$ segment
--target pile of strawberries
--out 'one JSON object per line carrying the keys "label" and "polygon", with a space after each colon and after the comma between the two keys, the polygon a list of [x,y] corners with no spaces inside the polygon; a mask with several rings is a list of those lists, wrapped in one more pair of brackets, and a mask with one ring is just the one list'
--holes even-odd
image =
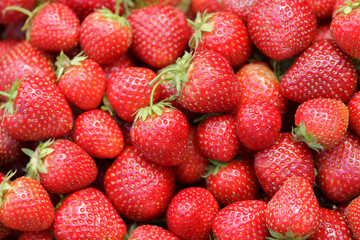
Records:
{"label": "pile of strawberries", "polygon": [[358,86],[360,51],[360,0],[141,0],[60,0],[54,1],[18,0],[1,0],[0,9],[0,239],[89,240],[193,240],[338,239],[360,239],[360,93]]}

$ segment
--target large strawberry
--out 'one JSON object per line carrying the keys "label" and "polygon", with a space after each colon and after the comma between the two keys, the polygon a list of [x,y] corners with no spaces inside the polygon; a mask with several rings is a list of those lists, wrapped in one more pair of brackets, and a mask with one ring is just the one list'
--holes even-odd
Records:
{"label": "large strawberry", "polygon": [[173,195],[175,187],[175,177],[173,168],[161,166],[146,159],[144,155],[133,146],[129,146],[115,160],[106,173],[104,179],[104,184],[105,192],[122,216],[135,221],[145,221],[153,219],[160,216],[166,209]]}
{"label": "large strawberry", "polygon": [[92,188],[84,188],[86,189],[79,190],[69,195],[62,201],[60,206],[55,213],[55,218],[52,226],[53,234],[57,240],[80,239],[124,239],[126,232],[126,225],[107,197],[103,193],[96,189]]}
{"label": "large strawberry", "polygon": [[61,137],[70,132],[73,125],[73,118],[71,110],[63,95],[60,92],[55,84],[42,77],[32,75],[28,75],[18,82],[14,83],[10,92],[4,95],[9,98],[8,102],[2,106],[5,108],[4,124],[5,129],[13,138],[24,141],[33,141],[51,138]]}
{"label": "large strawberry", "polygon": [[346,209],[346,216],[349,223],[350,228],[353,234],[355,235],[356,239],[359,239],[360,237],[360,196],[352,200]]}
{"label": "large strawberry", "polygon": [[266,55],[272,58],[279,60],[289,58],[298,54],[307,48],[311,43],[315,35],[317,23],[315,15],[311,8],[311,5],[305,0],[263,0],[265,1],[255,3],[248,16],[248,31],[255,46]]}
{"label": "large strawberry", "polygon": [[155,225],[144,225],[137,227],[131,234],[128,240],[157,240],[161,239],[162,240],[181,240],[173,234],[167,230]]}
{"label": "large strawberry", "polygon": [[281,91],[284,96],[290,100],[301,103],[314,98],[331,98],[338,99],[344,102],[348,101],[355,91],[357,82],[357,77],[356,70],[351,58],[338,47],[336,43],[331,40],[323,40],[316,42],[308,48],[305,52],[301,54],[283,76],[281,82]]}
{"label": "large strawberry", "polygon": [[20,12],[12,10],[4,11],[7,7],[15,6],[23,8],[29,11],[31,11],[34,7],[37,1],[35,0],[2,0],[4,1],[0,1],[0,23],[5,25],[9,25],[11,23],[16,23],[20,22],[26,18],[26,16]]}

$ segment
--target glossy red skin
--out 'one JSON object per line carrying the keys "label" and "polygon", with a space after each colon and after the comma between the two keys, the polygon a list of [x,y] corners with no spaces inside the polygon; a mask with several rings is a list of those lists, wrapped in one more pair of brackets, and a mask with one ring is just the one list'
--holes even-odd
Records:
{"label": "glossy red skin", "polygon": [[300,237],[315,233],[320,223],[320,208],[311,186],[307,179],[300,177],[293,177],[288,179],[275,194],[268,203],[268,206],[265,215],[267,227],[273,231],[284,235],[291,230],[295,237]]}
{"label": "glossy red skin", "polygon": [[360,152],[360,139],[352,133],[347,133],[340,143],[331,149],[320,152],[316,158],[316,166],[318,173],[318,183],[321,190],[328,198],[334,202],[344,202],[352,199],[360,194],[360,181],[358,164],[359,166],[360,162],[356,155]]}
{"label": "glossy red skin", "polygon": [[12,189],[5,194],[0,208],[0,220],[5,226],[22,231],[39,231],[44,230],[50,227],[54,218],[54,209],[50,199],[46,191],[36,180],[26,177],[19,177],[10,184]]}
{"label": "glossy red skin", "polygon": [[325,19],[331,17],[334,5],[335,5],[336,0],[308,0],[311,6],[313,11],[318,19]]}
{"label": "glossy red skin", "polygon": [[349,112],[345,104],[339,100],[326,98],[315,98],[307,101],[301,104],[297,109],[295,115],[295,125],[299,127],[302,121],[306,124],[305,125],[307,132],[310,132],[317,137],[316,142],[320,144],[324,149],[329,149],[335,146],[339,143],[346,133],[348,127],[349,117]]}
{"label": "glossy red skin", "polygon": [[314,98],[329,98],[338,99],[346,103],[354,93],[357,85],[357,73],[351,57],[346,54],[338,47],[334,41],[330,40],[322,40],[314,43],[303,53],[298,58],[286,72],[281,81],[281,91],[284,96],[290,100],[301,103]]}
{"label": "glossy red skin", "polygon": [[[107,96],[110,104],[114,109],[119,117],[124,120],[130,122],[134,121],[136,114],[137,110],[141,108],[146,107],[150,105],[150,95],[152,90],[154,86],[148,86],[152,79],[156,78],[156,75],[151,69],[139,67],[129,67],[120,69],[112,74],[108,81],[107,86]],[[156,103],[160,98],[160,88],[157,88],[154,93],[153,99],[153,103]]]}
{"label": "glossy red skin", "polygon": [[[2,13],[6,7],[15,6],[21,7],[31,11],[34,7],[37,1],[35,0],[4,0],[0,2],[0,12]],[[12,10],[10,12],[10,10],[5,12],[5,14],[0,14],[0,24],[9,25],[7,24],[20,22],[25,19],[26,19],[26,15],[20,12]]]}
{"label": "glossy red skin", "polygon": [[61,137],[70,132],[73,125],[73,117],[70,107],[56,85],[44,78],[33,75],[27,75],[20,83],[17,89],[18,93],[13,103],[13,114],[9,113],[6,114],[4,120],[4,127],[11,137],[23,141],[34,141],[47,139]]}
{"label": "glossy red skin", "polygon": [[192,0],[190,6],[192,12],[196,14],[197,13],[199,12],[202,13],[206,11],[208,13],[215,13],[221,11],[221,6],[218,0]]}
{"label": "glossy red skin", "polygon": [[350,228],[356,239],[359,239],[360,237],[360,218],[359,220],[360,212],[360,197],[356,197],[355,199],[351,201],[346,210],[346,216],[349,223]]}
{"label": "glossy red skin", "polygon": [[118,59],[108,64],[103,65],[102,67],[105,73],[106,77],[106,79],[109,79],[112,74],[113,73],[123,68],[130,67],[135,67],[136,65],[136,61],[132,55],[131,56],[128,52],[126,53],[118,58]]}
{"label": "glossy red skin", "polygon": [[130,234],[129,240],[157,240],[161,239],[162,240],[181,240],[173,234],[167,230],[162,228],[155,225],[142,225],[138,227]]}
{"label": "glossy red skin", "polygon": [[356,92],[351,98],[347,105],[348,106],[349,114],[349,128],[353,131],[359,136],[360,136],[360,92]]}
{"label": "glossy red skin", "polygon": [[120,215],[117,212],[106,196],[98,190],[93,188],[84,188],[86,189],[79,190],[67,196],[63,201],[60,207],[56,210],[55,217],[52,227],[54,235],[57,240],[77,239],[81,240],[90,239],[124,239],[126,232],[126,226]]}
{"label": "glossy red skin", "polygon": [[278,191],[283,183],[288,179],[294,176],[306,178],[312,186],[315,184],[315,174],[314,167],[315,169],[314,157],[310,148],[303,142],[294,142],[292,139],[291,133],[280,133],[279,137],[273,145],[265,149],[259,151],[255,153],[254,167],[256,176],[266,194],[271,197]]}
{"label": "glossy red skin", "polygon": [[218,112],[229,112],[235,108],[241,95],[235,73],[226,58],[221,55],[210,50],[198,51],[190,65],[188,73],[189,77],[188,81],[182,85],[181,92],[177,99],[180,104],[185,108],[190,111],[201,113]]}
{"label": "glossy red skin", "polygon": [[[54,72],[53,64],[52,64],[49,56],[45,52],[40,50],[28,42],[26,41],[22,41],[11,50],[6,53],[1,59],[0,64],[0,91],[8,92],[16,79],[20,80],[27,75],[31,74],[38,75],[46,79],[51,82],[56,82],[56,76]],[[4,100],[4,96],[0,98]]]}
{"label": "glossy red skin", "polygon": [[22,232],[18,239],[19,240],[56,240],[52,234],[50,229],[48,229],[46,230],[34,232]]}
{"label": "glossy red skin", "polygon": [[20,43],[20,40],[14,39],[2,39],[4,40],[0,40],[0,59],[2,58],[5,53],[9,51],[13,48],[19,43]]}
{"label": "glossy red skin", "polygon": [[256,1],[254,0],[222,0],[220,4],[221,4],[221,9],[222,11],[231,12],[238,16],[246,25],[247,23],[247,17]]}
{"label": "glossy red skin", "polygon": [[81,114],[76,118],[73,137],[75,142],[82,148],[91,156],[95,158],[114,158],[120,154],[124,147],[124,142],[122,133],[120,128],[114,119],[110,115],[110,114],[104,111],[99,109],[87,111]]}
{"label": "glossy red skin", "polygon": [[218,172],[214,175],[212,174],[206,178],[206,187],[214,196],[218,202],[222,206],[226,206],[238,201],[249,200],[253,200],[257,198],[259,190],[259,184],[256,178],[253,166],[249,161],[245,160],[233,160],[225,167],[221,167]]}
{"label": "glossy red skin", "polygon": [[198,240],[205,240],[209,239],[209,235],[211,232],[211,223],[217,213],[220,209],[216,200],[210,192],[204,188],[198,187],[189,187],[176,194],[172,199],[166,214],[167,225],[169,230],[183,240],[197,239]]}
{"label": "glossy red skin", "polygon": [[311,8],[311,5],[305,0],[283,0],[279,1],[275,0],[266,0],[259,4],[254,4],[254,5],[248,16],[248,31],[255,46],[266,55],[277,60],[289,58],[298,54],[307,48],[311,43],[315,35],[317,23],[315,15]]}
{"label": "glossy red skin", "polygon": [[132,32],[130,27],[126,24],[123,25],[119,22],[113,19],[102,16],[102,13],[98,12],[93,12],[86,17],[81,24],[80,31],[80,44],[86,55],[99,64],[107,64],[117,60],[121,56],[126,53],[129,48],[132,41]]}
{"label": "glossy red skin", "polygon": [[182,56],[190,38],[190,28],[186,20],[186,15],[178,9],[169,5],[158,4],[141,8],[134,11],[129,15],[128,20],[132,28],[133,34],[133,41],[131,47],[131,52],[139,59],[151,67],[159,69],[175,62],[178,57]]}
{"label": "glossy red skin", "polygon": [[175,187],[175,176],[173,168],[161,166],[146,159],[144,155],[133,146],[129,146],[115,160],[113,164],[107,171],[104,178],[104,184],[105,192],[120,214],[128,219],[135,221],[147,221],[159,217],[166,209],[174,193]]}
{"label": "glossy red skin", "polygon": [[160,116],[154,113],[146,118],[145,120],[139,119],[133,125],[130,132],[132,142],[144,155],[148,159],[160,165],[167,166],[174,166],[180,163],[182,160],[186,151],[186,146],[189,133],[189,124],[184,114],[178,110],[170,108],[163,108]]}
{"label": "glossy red skin", "polygon": [[202,32],[202,35],[198,46],[197,47],[197,51],[212,50],[224,56],[229,62],[231,66],[237,66],[242,64],[246,62],[250,56],[252,51],[252,47],[250,37],[247,31],[246,26],[243,21],[234,14],[230,12],[217,12],[206,22],[211,25],[212,31],[208,32],[206,31]]}
{"label": "glossy red skin", "polygon": [[235,202],[220,210],[216,215],[212,222],[212,231],[215,236],[219,239],[223,240],[242,239],[265,240],[269,235],[269,233],[265,223],[265,213],[267,206],[266,202],[258,200],[246,200]]}

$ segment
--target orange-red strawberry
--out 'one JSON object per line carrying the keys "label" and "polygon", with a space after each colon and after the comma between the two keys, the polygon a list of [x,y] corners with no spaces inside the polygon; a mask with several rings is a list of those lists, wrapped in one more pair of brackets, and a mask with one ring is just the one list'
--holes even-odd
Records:
{"label": "orange-red strawberry", "polygon": [[154,225],[144,225],[137,227],[131,234],[128,240],[160,240],[158,239],[165,240],[181,240],[173,234],[167,230],[158,226]]}
{"label": "orange-red strawberry", "polygon": [[39,231],[34,231],[22,232],[19,237],[18,240],[56,240],[54,236],[52,235],[51,230],[52,229],[45,229],[47,230]]}
{"label": "orange-red strawberry", "polygon": [[16,11],[12,10],[6,11],[4,13],[5,8],[13,6],[17,6],[25,9],[29,11],[31,11],[34,7],[37,1],[35,0],[2,0],[4,1],[0,1],[0,23],[6,25],[10,24],[11,23],[16,23],[20,22],[26,18],[26,17],[23,13]]}
{"label": "orange-red strawberry", "polygon": [[247,21],[248,15],[256,1],[257,0],[222,0],[220,3],[222,11],[231,12],[238,16],[246,25],[247,23]]}
{"label": "orange-red strawberry", "polygon": [[356,239],[359,239],[360,237],[360,197],[357,197],[353,200],[352,200],[346,209],[346,216],[349,223],[350,228],[353,234],[355,235]]}

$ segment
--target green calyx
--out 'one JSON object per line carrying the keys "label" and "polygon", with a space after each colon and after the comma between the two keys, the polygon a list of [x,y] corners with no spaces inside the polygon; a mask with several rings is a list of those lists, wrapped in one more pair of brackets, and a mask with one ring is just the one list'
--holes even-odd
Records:
{"label": "green calyx", "polygon": [[54,139],[49,139],[49,140],[43,143],[39,144],[35,151],[29,149],[23,148],[22,151],[31,158],[30,159],[30,160],[26,166],[27,175],[26,176],[34,179],[38,181],[39,182],[40,181],[40,177],[39,173],[47,173],[47,171],[46,167],[41,159],[48,155],[54,151],[54,149],[48,147],[54,142]]}
{"label": "green calyx", "polygon": [[205,12],[201,14],[202,13],[198,12],[196,17],[194,21],[188,19],[188,22],[192,27],[194,31],[194,32],[191,38],[190,37],[189,45],[192,49],[196,49],[200,42],[203,34],[203,32],[210,32],[214,29],[213,28],[212,24],[208,22],[209,20],[214,14],[209,14]]}
{"label": "green calyx", "polygon": [[6,175],[4,179],[0,184],[0,206],[1,206],[3,199],[6,193],[12,189],[11,185],[9,183],[10,179],[16,174],[16,170],[14,171],[9,171]]}
{"label": "green calyx", "polygon": [[337,15],[338,13],[342,13],[346,15],[350,13],[353,10],[359,7],[360,3],[360,0],[356,0],[355,2],[350,1],[352,0],[348,0],[343,3],[346,5],[339,6],[334,15]]}
{"label": "green calyx", "polygon": [[12,86],[8,93],[0,91],[0,95],[4,96],[8,98],[8,101],[0,106],[0,109],[4,109],[4,112],[3,119],[4,121],[4,116],[9,113],[9,114],[13,114],[14,110],[14,101],[18,94],[18,88],[20,84],[21,81],[15,80],[15,81]]}
{"label": "green calyx", "polygon": [[309,234],[304,236],[297,236],[297,238],[291,230],[288,230],[285,235],[280,233],[278,233],[274,231],[269,228],[268,228],[270,233],[272,237],[266,237],[266,239],[271,240],[304,240],[310,237],[313,234]]}
{"label": "green calyx", "polygon": [[102,9],[98,9],[95,11],[101,13],[102,16],[106,18],[109,18],[115,21],[120,23],[122,27],[123,26],[126,26],[130,28],[131,28],[130,24],[128,22],[125,17],[121,16],[119,16],[120,6],[120,4],[123,2],[120,0],[116,0],[116,6],[115,13],[114,13],[110,10],[104,7],[100,8]]}
{"label": "green calyx", "polygon": [[204,168],[208,171],[203,175],[203,178],[206,178],[210,176],[211,175],[215,176],[221,168],[226,167],[228,166],[228,162],[222,162],[211,159],[208,159],[210,162],[212,164]]}
{"label": "green calyx", "polygon": [[159,117],[162,113],[162,109],[167,108],[173,108],[173,107],[170,103],[165,101],[162,101],[156,104],[152,104],[152,105],[147,107],[141,108],[135,113],[136,115],[134,121],[135,122],[141,119],[143,121],[147,119],[150,116],[154,114],[158,115]]}
{"label": "green calyx", "polygon": [[317,140],[317,136],[313,135],[312,133],[307,131],[305,124],[303,121],[301,121],[300,126],[292,129],[292,133],[291,137],[294,142],[304,142],[312,149],[318,152],[320,151],[318,150],[324,150],[324,148],[315,140]]}
{"label": "green calyx", "polygon": [[83,64],[81,62],[88,58],[85,55],[84,57],[83,52],[81,52],[72,59],[70,59],[62,50],[61,53],[57,56],[55,64],[57,68],[56,73],[57,79],[58,81],[61,77],[66,71],[68,69],[73,66],[79,66]]}

